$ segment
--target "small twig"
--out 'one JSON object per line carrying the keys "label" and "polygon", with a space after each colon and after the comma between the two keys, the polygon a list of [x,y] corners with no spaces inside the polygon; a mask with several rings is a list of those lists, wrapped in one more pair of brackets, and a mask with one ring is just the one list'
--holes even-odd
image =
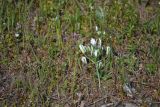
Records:
{"label": "small twig", "polygon": [[104,97],[99,99],[88,105],[89,106],[97,104],[96,103],[101,101],[107,98],[109,96],[108,95],[104,96]]}

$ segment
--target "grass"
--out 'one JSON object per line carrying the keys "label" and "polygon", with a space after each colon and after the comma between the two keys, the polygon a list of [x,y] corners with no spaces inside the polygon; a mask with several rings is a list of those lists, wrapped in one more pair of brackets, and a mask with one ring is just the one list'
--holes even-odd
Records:
{"label": "grass", "polygon": [[[134,100],[132,98],[128,97],[122,88],[124,84],[128,83],[128,84],[132,83],[137,92],[134,96],[136,100],[142,99],[142,102],[135,102],[140,106],[144,106],[156,102],[160,102],[160,86],[159,82],[160,76],[160,50],[159,46],[160,36],[160,18],[159,9],[160,5],[151,3],[144,8],[145,12],[139,12],[141,11],[139,7],[144,7],[133,0],[115,1],[106,1],[102,2],[97,0],[53,0],[40,0],[36,1],[32,0],[2,0],[0,3],[0,106],[50,106],[63,107],[64,105],[75,106],[82,104],[82,101],[86,101],[86,105],[90,106],[96,103],[96,106],[100,106],[100,101],[96,102],[99,99],[107,100],[106,95],[108,95],[108,103],[113,102],[117,99],[122,102]],[[92,64],[88,66],[83,65],[81,61],[81,53],[78,47],[80,43],[88,44],[92,37],[97,38],[95,39],[101,38],[104,46],[110,46],[112,49],[113,54],[112,54],[108,64],[103,68],[104,73],[102,74],[101,83],[101,88],[98,87],[98,79],[96,76],[95,69]],[[105,31],[105,34],[98,35],[95,29],[97,25],[101,31]],[[15,37],[15,34],[19,34],[19,37]]]}

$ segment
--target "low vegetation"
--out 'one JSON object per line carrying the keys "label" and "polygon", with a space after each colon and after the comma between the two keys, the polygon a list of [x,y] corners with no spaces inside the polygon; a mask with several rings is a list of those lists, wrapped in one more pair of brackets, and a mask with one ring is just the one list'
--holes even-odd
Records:
{"label": "low vegetation", "polygon": [[119,107],[123,105],[131,105],[135,107],[144,106],[158,107],[160,104],[160,0],[146,0],[146,2],[131,0],[1,0],[0,3],[0,106],[5,107],[17,106],[56,107],[108,107]]}

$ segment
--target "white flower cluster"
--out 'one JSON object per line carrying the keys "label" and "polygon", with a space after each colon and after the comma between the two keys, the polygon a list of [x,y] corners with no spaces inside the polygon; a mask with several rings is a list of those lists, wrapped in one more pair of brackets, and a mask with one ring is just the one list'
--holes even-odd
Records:
{"label": "white flower cluster", "polygon": [[[81,51],[85,56],[84,55],[81,59],[81,61],[85,64],[89,63],[87,62],[87,58],[88,58],[94,62],[95,63],[99,62],[99,65],[102,65],[102,62],[99,61],[101,60],[97,58],[105,52],[105,55],[108,55],[110,52],[110,48],[108,45],[105,49],[102,45],[102,42],[100,38],[97,40],[93,38],[91,38],[90,43],[90,44],[91,45],[85,46],[81,44],[80,43],[79,47]],[[97,60],[92,60],[92,59],[96,59]]]}
{"label": "white flower cluster", "polygon": [[[88,62],[88,60],[92,62],[90,63],[93,63],[96,69],[96,74],[98,78],[99,83],[99,87],[101,86],[100,77],[101,79],[100,74],[100,73],[103,68],[105,63],[106,63],[105,59],[106,59],[106,57],[110,52],[110,50],[111,50],[109,46],[108,46],[104,48],[104,46],[102,46],[102,42],[100,38],[98,40],[93,38],[91,38],[90,43],[88,46],[85,46],[81,44],[79,46],[80,49],[83,54],[82,58],[81,59],[82,63],[86,64],[90,64]],[[104,59],[103,57],[104,57],[105,57]]]}

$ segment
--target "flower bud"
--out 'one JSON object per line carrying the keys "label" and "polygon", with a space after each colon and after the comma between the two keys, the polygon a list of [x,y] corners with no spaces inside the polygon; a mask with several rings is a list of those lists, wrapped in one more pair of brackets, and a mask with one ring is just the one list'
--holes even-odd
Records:
{"label": "flower bud", "polygon": [[97,57],[98,55],[98,51],[100,50],[95,50],[94,52],[94,56]]}
{"label": "flower bud", "polygon": [[108,45],[106,48],[106,54],[108,55],[110,52],[110,47]]}
{"label": "flower bud", "polygon": [[96,42],[97,43],[95,39],[93,38],[92,37],[90,43],[94,46],[96,46]]}
{"label": "flower bud", "polygon": [[79,47],[82,53],[84,54],[86,51],[85,46],[84,46],[80,44]]}
{"label": "flower bud", "polygon": [[83,56],[81,59],[82,63],[87,64],[87,60],[86,57]]}

